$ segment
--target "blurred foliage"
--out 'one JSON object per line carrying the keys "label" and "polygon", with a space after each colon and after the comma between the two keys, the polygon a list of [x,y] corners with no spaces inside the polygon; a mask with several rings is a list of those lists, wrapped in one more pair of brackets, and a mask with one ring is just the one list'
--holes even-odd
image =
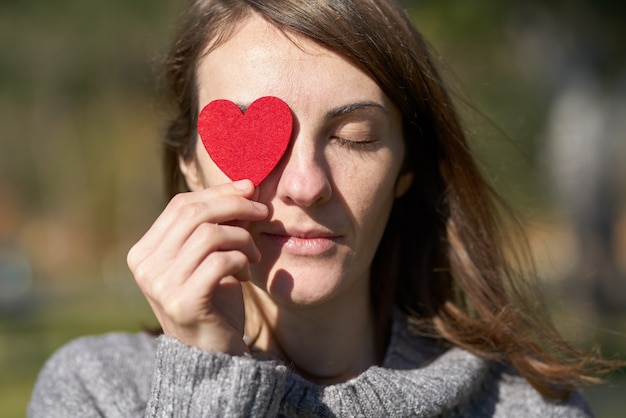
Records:
{"label": "blurred foliage", "polygon": [[570,64],[578,59],[577,54],[596,52],[602,62],[601,78],[608,80],[620,75],[626,68],[626,27],[621,23],[626,13],[626,4],[618,1],[506,0],[449,1],[444,3],[431,0],[404,1],[419,28],[433,47],[457,96],[461,114],[468,120],[475,148],[491,178],[502,193],[521,211],[533,212],[555,203],[548,197],[551,191],[546,183],[541,157],[544,151],[546,118],[555,90]]}
{"label": "blurred foliage", "polygon": [[0,4],[0,123],[3,127],[0,154],[0,191],[9,197],[13,206],[3,210],[18,212],[23,225],[19,238],[26,247],[34,246],[35,267],[43,269],[35,274],[61,279],[66,275],[83,275],[114,245],[145,228],[160,206],[160,178],[158,173],[159,131],[163,123],[161,110],[158,106],[159,57],[166,46],[180,5],[175,2],[67,1],[28,1]]}
{"label": "blurred foliage", "polygon": [[[125,253],[157,216],[163,203],[159,167],[159,140],[165,117],[159,84],[160,62],[185,1],[117,0],[1,0],[0,9],[0,250],[8,254],[21,253],[27,262],[16,265],[27,285],[12,298],[0,296],[0,394],[3,416],[22,416],[36,373],[53,350],[76,336],[116,330],[136,331],[153,320],[125,265]],[[551,202],[540,157],[548,107],[561,71],[551,69],[554,53],[532,49],[532,28],[544,29],[559,55],[575,54],[582,40],[601,56],[601,73],[608,81],[626,67],[625,3],[614,0],[549,0],[403,1],[443,65],[488,176],[520,211],[549,218],[540,235],[559,251],[567,253],[569,235],[557,218],[551,218]],[[556,322],[584,344],[599,338],[612,354],[626,352],[623,317],[597,325],[590,313],[586,323],[573,330],[567,319],[588,311],[557,303],[558,291],[554,291]],[[622,386],[602,386],[590,392],[599,416],[610,417],[626,408],[623,397],[607,401],[606,394],[623,390],[626,377],[619,377]],[[589,332],[604,326],[618,333]]]}

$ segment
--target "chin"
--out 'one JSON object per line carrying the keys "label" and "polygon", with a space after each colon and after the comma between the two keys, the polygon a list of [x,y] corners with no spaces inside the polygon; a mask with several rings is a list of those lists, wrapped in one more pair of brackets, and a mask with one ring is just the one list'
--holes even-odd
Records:
{"label": "chin", "polygon": [[325,272],[325,274],[318,273],[325,270],[317,270],[316,275],[309,272],[297,272],[297,269],[294,270],[278,269],[268,274],[268,280],[264,283],[257,283],[271,298],[275,302],[280,305],[287,306],[294,306],[311,307],[320,305],[335,298],[341,293],[345,285],[341,277],[333,272]]}

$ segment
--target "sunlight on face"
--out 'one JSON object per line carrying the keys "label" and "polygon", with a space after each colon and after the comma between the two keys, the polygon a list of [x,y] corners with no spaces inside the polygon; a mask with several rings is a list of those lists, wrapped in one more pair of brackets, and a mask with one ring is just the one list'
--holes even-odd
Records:
{"label": "sunlight on face", "polygon": [[[368,297],[369,268],[396,196],[396,183],[404,156],[401,117],[398,111],[372,79],[345,59],[303,37],[291,34],[287,36],[261,18],[254,16],[242,24],[231,38],[205,57],[198,68],[199,102],[200,109],[214,99],[227,99],[245,107],[261,96],[277,96],[289,104],[294,116],[294,128],[290,146],[274,171],[261,183],[259,201],[269,206],[270,214],[267,220],[250,224],[249,229],[263,257],[261,263],[251,266],[253,281],[280,304],[315,304],[338,298]],[[198,140],[196,168],[201,183],[198,187],[208,187],[230,180],[216,167]]]}

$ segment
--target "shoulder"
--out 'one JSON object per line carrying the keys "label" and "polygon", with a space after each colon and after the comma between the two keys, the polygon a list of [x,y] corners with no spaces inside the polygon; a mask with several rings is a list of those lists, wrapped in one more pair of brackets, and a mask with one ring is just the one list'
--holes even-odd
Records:
{"label": "shoulder", "polygon": [[87,336],[81,337],[69,342],[57,350],[51,358],[68,353],[87,353],[107,356],[113,354],[111,350],[115,351],[132,352],[155,351],[157,338],[147,333],[139,333],[135,334],[120,332],[107,333],[109,334]]}
{"label": "shoulder", "polygon": [[594,416],[586,400],[580,391],[575,391],[565,400],[555,400],[544,397],[511,367],[499,367],[497,382],[498,402],[495,406],[496,416],[519,417],[540,416],[544,417],[583,418]]}
{"label": "shoulder", "polygon": [[112,333],[99,336],[82,337],[70,342],[56,351],[45,364],[42,373],[49,372],[60,375],[80,373],[87,374],[100,369],[111,370],[123,368],[127,371],[140,369],[151,368],[156,347],[156,338],[144,333],[136,334]]}
{"label": "shoulder", "polygon": [[[390,377],[390,381],[385,382],[384,386],[389,387],[403,382],[397,392],[405,392],[403,398],[419,399],[425,394],[429,395],[414,404],[421,408],[433,401],[441,414],[446,409],[451,416],[493,417],[589,417],[593,416],[585,399],[579,391],[575,391],[568,399],[561,401],[552,400],[544,397],[510,365],[487,360],[459,347],[445,348],[434,340],[420,336],[408,318],[395,314],[391,340],[382,369],[378,369],[376,373]],[[401,400],[397,399],[393,402],[397,405]]]}
{"label": "shoulder", "polygon": [[56,351],[44,365],[36,381],[29,407],[29,415],[38,416],[37,411],[49,411],[53,417],[57,407],[65,412],[73,411],[78,414],[89,405],[107,399],[114,394],[124,392],[123,401],[137,408],[147,399],[149,393],[157,339],[145,333],[137,334],[114,333],[98,336],[82,337],[67,344]]}

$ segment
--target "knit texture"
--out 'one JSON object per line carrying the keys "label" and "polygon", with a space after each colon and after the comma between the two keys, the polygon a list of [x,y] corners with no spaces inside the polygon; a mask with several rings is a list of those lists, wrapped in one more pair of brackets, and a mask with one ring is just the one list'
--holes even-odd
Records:
{"label": "knit texture", "polygon": [[184,344],[172,337],[162,336],[156,338],[145,333],[134,335],[117,333],[75,340],[56,352],[44,366],[36,383],[28,409],[28,417],[248,417],[507,417],[591,417],[591,413],[580,392],[574,392],[566,402],[546,400],[509,366],[486,361],[460,348],[443,350],[431,341],[411,333],[406,319],[398,314],[394,321],[390,343],[383,365],[371,368],[352,380],[337,385],[321,386],[307,381],[279,363],[204,351]]}

